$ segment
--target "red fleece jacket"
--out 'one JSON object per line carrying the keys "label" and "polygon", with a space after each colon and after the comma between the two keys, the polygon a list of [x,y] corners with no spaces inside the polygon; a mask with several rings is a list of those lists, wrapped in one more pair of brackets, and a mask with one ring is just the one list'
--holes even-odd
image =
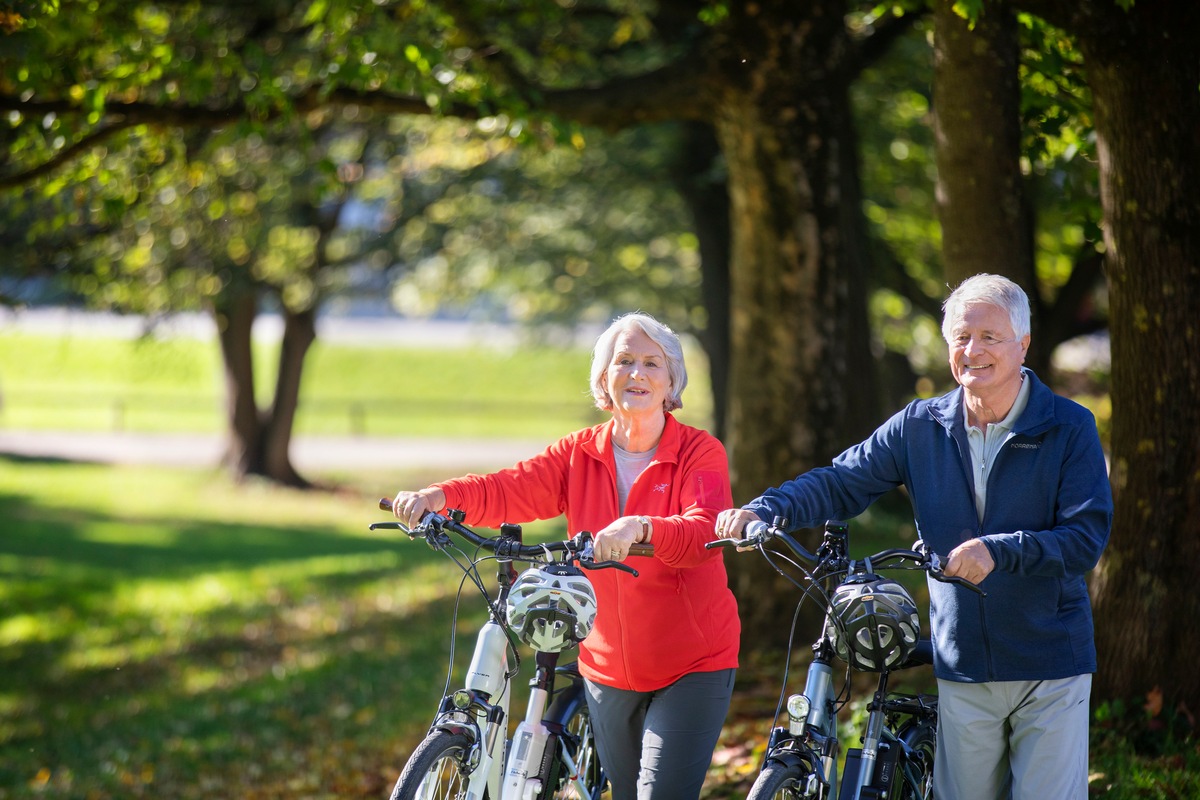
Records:
{"label": "red fleece jacket", "polygon": [[[669,413],[654,459],[631,487],[624,515],[646,515],[652,519],[654,556],[627,559],[639,572],[638,578],[614,569],[587,572],[597,594],[598,612],[594,629],[581,646],[579,664],[582,674],[597,683],[627,690],[652,691],[670,684],[686,674],[738,667],[740,623],[720,550],[706,550],[703,544],[714,539],[715,515],[732,504],[725,447],[707,432],[681,424]],[[566,514],[569,533],[601,530],[619,516],[611,421],[567,435],[538,455],[502,471],[486,475],[470,475],[436,484],[445,494],[447,507],[464,510],[468,524],[494,528],[505,522],[519,523]]]}

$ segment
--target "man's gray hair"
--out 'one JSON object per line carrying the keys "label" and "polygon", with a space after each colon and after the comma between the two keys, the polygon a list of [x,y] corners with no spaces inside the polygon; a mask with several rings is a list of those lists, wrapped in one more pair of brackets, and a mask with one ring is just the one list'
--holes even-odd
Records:
{"label": "man's gray hair", "polygon": [[948,296],[943,305],[942,333],[946,342],[950,344],[952,337],[952,326],[969,305],[985,303],[999,307],[1007,312],[1016,338],[1020,339],[1031,332],[1031,315],[1028,297],[1019,285],[1005,277],[986,273],[982,273],[966,279]]}
{"label": "man's gray hair", "polygon": [[613,407],[612,398],[604,387],[602,379],[613,358],[617,339],[620,333],[633,329],[639,329],[663,350],[671,386],[664,402],[664,411],[671,411],[682,407],[681,395],[687,383],[687,375],[682,346],[678,336],[672,329],[647,314],[640,312],[632,312],[616,318],[598,338],[594,346],[591,367],[591,391],[597,408],[609,412]]}

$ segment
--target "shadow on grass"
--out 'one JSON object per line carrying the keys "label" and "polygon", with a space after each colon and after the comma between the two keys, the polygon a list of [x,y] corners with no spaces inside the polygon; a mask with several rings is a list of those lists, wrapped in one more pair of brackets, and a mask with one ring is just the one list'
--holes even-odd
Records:
{"label": "shadow on grass", "polygon": [[[5,534],[0,539],[0,791],[0,798],[381,797],[387,793],[442,697],[459,574],[441,556],[418,544],[333,532],[314,525],[191,522],[164,518],[118,519],[108,515],[55,510],[11,493],[0,495]],[[473,630],[483,617],[483,603],[474,592],[464,596],[456,662],[456,680],[469,658]]]}

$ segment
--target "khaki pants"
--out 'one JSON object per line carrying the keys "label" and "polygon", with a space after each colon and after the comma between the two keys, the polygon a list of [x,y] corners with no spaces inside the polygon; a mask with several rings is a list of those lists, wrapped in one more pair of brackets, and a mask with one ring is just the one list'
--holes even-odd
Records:
{"label": "khaki pants", "polygon": [[1058,680],[964,683],[938,680],[939,700],[938,746],[935,764],[934,795],[940,800],[1087,800],[1089,703],[1092,676],[1088,674]]}

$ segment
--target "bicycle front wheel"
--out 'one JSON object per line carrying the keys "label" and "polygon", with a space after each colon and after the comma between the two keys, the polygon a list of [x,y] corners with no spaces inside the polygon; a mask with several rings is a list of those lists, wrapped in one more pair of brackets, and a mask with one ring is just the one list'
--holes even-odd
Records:
{"label": "bicycle front wheel", "polygon": [[786,764],[774,762],[766,766],[752,785],[747,800],[797,800],[797,798],[823,798],[822,785],[819,781],[813,781],[814,794],[806,794],[810,785],[811,772],[804,764]]}
{"label": "bicycle front wheel", "polygon": [[452,800],[466,791],[471,775],[466,766],[467,759],[472,743],[471,738],[467,734],[436,731],[429,734],[415,749],[404,768],[391,795],[391,800]]}

